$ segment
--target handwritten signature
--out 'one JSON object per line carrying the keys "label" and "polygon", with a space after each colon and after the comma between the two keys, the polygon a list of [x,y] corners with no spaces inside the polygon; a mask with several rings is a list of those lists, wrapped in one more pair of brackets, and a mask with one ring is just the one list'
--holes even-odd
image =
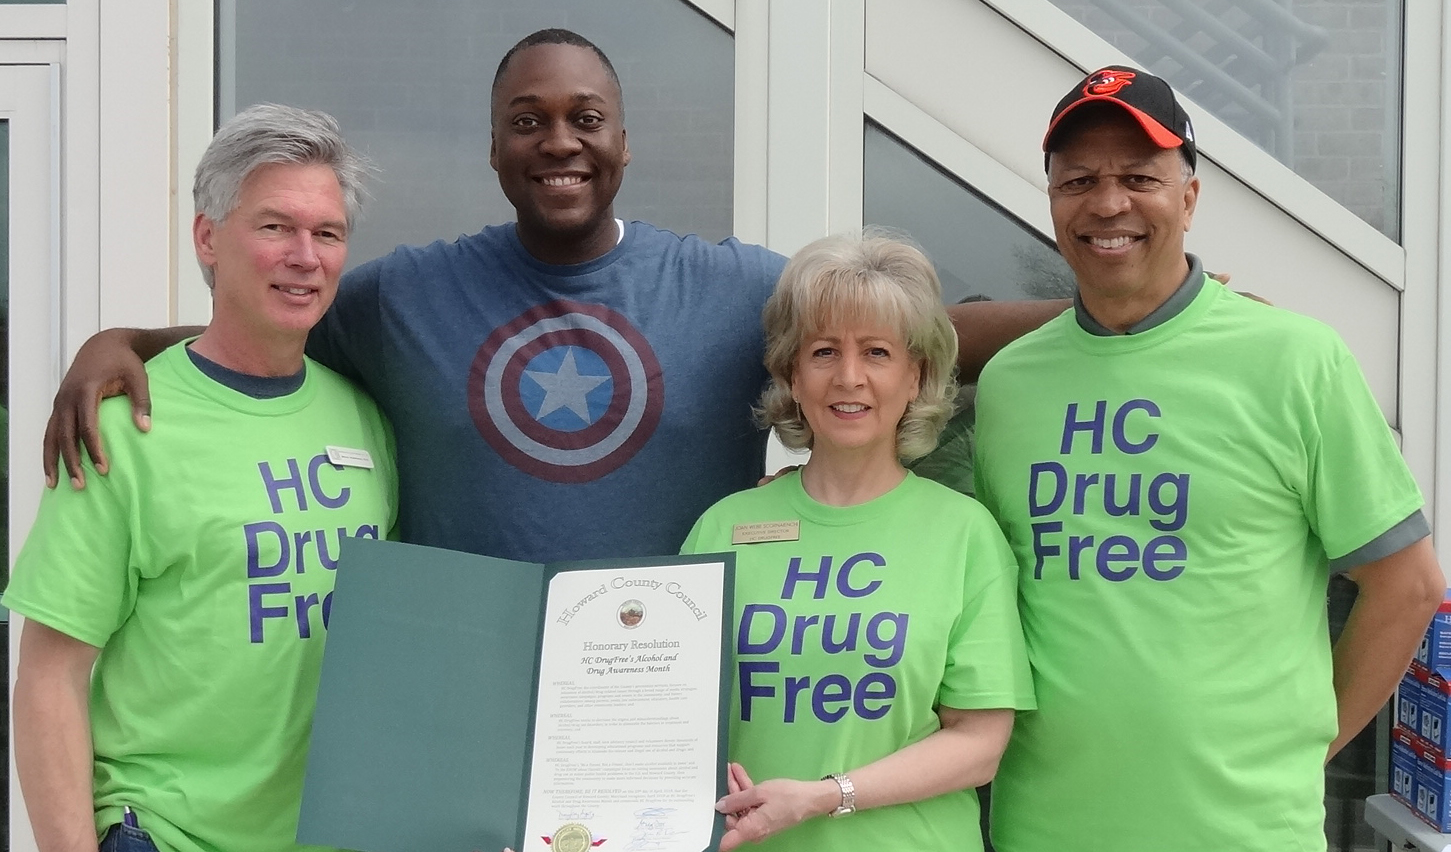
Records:
{"label": "handwritten signature", "polygon": [[643,852],[668,848],[677,835],[685,833],[685,829],[677,828],[672,825],[671,816],[677,809],[664,807],[638,809],[634,814],[637,820],[634,832],[627,843],[623,848],[623,852]]}

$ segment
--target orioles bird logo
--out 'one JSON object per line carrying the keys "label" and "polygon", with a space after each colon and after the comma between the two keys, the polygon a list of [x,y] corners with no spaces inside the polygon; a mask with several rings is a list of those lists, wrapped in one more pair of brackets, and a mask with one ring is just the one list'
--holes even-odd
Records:
{"label": "orioles bird logo", "polygon": [[1131,84],[1132,80],[1136,75],[1134,72],[1117,70],[1101,70],[1092,75],[1087,82],[1084,89],[1085,94],[1102,96],[1116,94],[1123,88]]}

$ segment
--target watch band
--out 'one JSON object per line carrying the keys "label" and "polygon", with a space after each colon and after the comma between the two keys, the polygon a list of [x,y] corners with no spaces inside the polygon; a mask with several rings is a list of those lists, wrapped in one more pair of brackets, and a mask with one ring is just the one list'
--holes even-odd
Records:
{"label": "watch band", "polygon": [[850,778],[844,773],[833,773],[823,777],[821,780],[834,780],[841,790],[841,804],[827,815],[831,817],[840,817],[850,815],[856,811],[854,785]]}

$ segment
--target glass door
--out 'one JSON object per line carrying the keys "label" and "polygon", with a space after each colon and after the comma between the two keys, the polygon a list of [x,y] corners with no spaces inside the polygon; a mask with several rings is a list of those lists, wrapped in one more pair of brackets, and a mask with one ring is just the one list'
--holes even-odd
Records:
{"label": "glass door", "polygon": [[[0,53],[0,335],[6,344],[0,348],[0,436],[0,474],[5,486],[0,492],[8,521],[0,536],[7,557],[4,564],[6,580],[15,549],[33,520],[43,484],[36,456],[58,376],[60,357],[58,326],[60,225],[59,198],[58,67],[44,64],[4,64]],[[3,747],[11,781],[0,791],[8,817],[4,848],[25,852],[35,848],[10,759],[9,687],[13,682],[18,623],[12,631],[7,614],[0,610],[0,632],[7,637],[9,649]],[[29,459],[11,474],[10,458]]]}

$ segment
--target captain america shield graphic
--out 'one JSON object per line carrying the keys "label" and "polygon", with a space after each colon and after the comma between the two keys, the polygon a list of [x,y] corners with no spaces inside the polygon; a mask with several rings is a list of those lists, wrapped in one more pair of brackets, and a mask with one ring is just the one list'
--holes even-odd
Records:
{"label": "captain america shield graphic", "polygon": [[659,363],[647,341],[623,315],[603,306],[560,300],[537,306],[494,331],[479,349],[470,368],[468,394],[470,413],[481,436],[509,463],[529,475],[554,482],[577,483],[593,481],[615,470],[632,458],[654,433],[664,405],[664,383]]}

